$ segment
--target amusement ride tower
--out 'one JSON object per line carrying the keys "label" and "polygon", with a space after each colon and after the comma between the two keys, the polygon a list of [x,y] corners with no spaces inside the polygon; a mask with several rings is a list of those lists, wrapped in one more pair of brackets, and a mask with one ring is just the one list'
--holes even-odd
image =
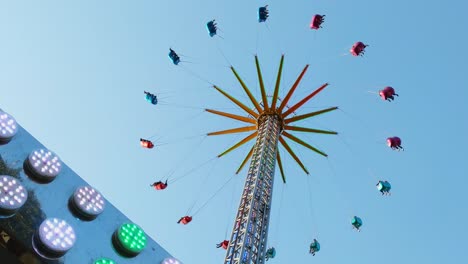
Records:
{"label": "amusement ride tower", "polygon": [[209,109],[205,111],[250,124],[247,126],[210,133],[207,135],[216,135],[229,134],[252,131],[252,133],[217,157],[220,157],[257,137],[256,141],[237,171],[238,174],[250,158],[251,161],[232,232],[224,264],[264,264],[267,250],[267,241],[276,161],[278,163],[283,182],[286,181],[278,148],[280,143],[303,170],[306,174],[310,174],[298,157],[289,146],[284,138],[291,140],[323,156],[328,157],[325,153],[286,131],[292,131],[327,134],[337,134],[337,132],[296,126],[290,126],[293,122],[305,119],[338,109],[336,106],[317,111],[291,117],[292,114],[318,93],[328,86],[327,82],[297,103],[288,108],[287,104],[299,84],[309,65],[306,65],[284,98],[280,103],[278,95],[284,59],[284,54],[281,58],[271,104],[268,101],[257,55],[255,60],[262,100],[259,104],[233,67],[231,67],[232,71],[254,106],[253,110],[216,86],[213,87],[246,112],[249,116],[242,116]]}

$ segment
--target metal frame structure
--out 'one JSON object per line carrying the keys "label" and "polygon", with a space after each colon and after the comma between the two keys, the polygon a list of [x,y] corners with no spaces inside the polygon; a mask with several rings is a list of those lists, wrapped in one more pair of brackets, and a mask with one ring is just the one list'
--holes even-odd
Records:
{"label": "metal frame structure", "polygon": [[245,185],[238,210],[227,253],[225,263],[264,263],[265,253],[267,245],[267,237],[271,206],[277,147],[280,130],[279,118],[275,115],[262,116],[262,122],[258,130],[259,131]]}
{"label": "metal frame structure", "polygon": [[233,73],[248,96],[254,108],[247,106],[216,86],[212,86],[235,104],[246,112],[246,116],[232,114],[210,109],[205,110],[211,113],[251,124],[247,126],[208,133],[208,136],[238,133],[252,131],[252,133],[222,153],[218,157],[222,156],[257,137],[256,141],[236,172],[238,174],[249,159],[252,159],[239,206],[224,264],[263,264],[265,261],[273,186],[276,161],[278,163],[283,182],[286,183],[279,150],[279,142],[307,175],[309,172],[284,139],[287,138],[323,156],[328,157],[324,152],[310,145],[287,131],[293,131],[306,133],[337,134],[337,132],[296,126],[290,126],[291,123],[302,120],[335,110],[338,107],[332,107],[309,113],[292,117],[288,117],[321,91],[329,85],[326,83],[295,104],[288,108],[286,107],[293,94],[310,65],[306,65],[288,92],[284,99],[280,101],[278,96],[284,59],[284,54],[281,59],[271,104],[268,102],[258,59],[255,55],[256,68],[262,97],[262,102],[258,103],[235,69],[231,67]]}

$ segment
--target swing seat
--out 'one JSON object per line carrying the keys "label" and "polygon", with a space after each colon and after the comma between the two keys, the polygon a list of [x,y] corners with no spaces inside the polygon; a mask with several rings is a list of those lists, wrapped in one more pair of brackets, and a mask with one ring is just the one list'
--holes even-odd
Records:
{"label": "swing seat", "polygon": [[313,29],[318,30],[323,22],[323,16],[319,15],[314,15],[312,19],[310,24],[310,28]]}
{"label": "swing seat", "polygon": [[141,146],[145,148],[152,149],[154,146],[154,144],[150,141],[143,140],[145,141],[140,141]]}
{"label": "swing seat", "polygon": [[192,217],[186,216],[184,217],[183,217],[180,223],[184,224],[185,225],[191,222],[192,221]]}
{"label": "swing seat", "polygon": [[163,183],[159,183],[157,184],[153,187],[157,190],[164,190],[167,186],[167,185]]}
{"label": "swing seat", "polygon": [[366,45],[364,43],[360,42],[356,42],[352,47],[350,50],[350,53],[354,56],[358,56],[362,53],[363,53],[366,47]]}

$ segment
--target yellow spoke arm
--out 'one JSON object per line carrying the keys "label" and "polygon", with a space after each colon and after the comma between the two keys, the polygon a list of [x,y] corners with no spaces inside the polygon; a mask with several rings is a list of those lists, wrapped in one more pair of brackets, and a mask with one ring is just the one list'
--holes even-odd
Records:
{"label": "yellow spoke arm", "polygon": [[215,85],[213,87],[217,90],[222,94],[233,102],[255,118],[257,118],[259,115],[249,108],[233,97],[225,92]]}
{"label": "yellow spoke arm", "polygon": [[309,128],[293,126],[287,126],[287,125],[283,128],[286,130],[298,131],[303,132],[317,133],[326,134],[338,134],[338,133],[334,131],[322,130]]}
{"label": "yellow spoke arm", "polygon": [[246,163],[250,158],[252,156],[255,145],[256,144],[254,144],[244,160],[243,161],[236,172],[236,174],[240,174],[239,173],[245,165]]}
{"label": "yellow spoke arm", "polygon": [[255,59],[256,65],[258,78],[261,92],[264,109],[267,111],[269,110],[267,98],[265,89],[262,74],[260,68],[260,67],[257,55],[256,57],[255,55]]}
{"label": "yellow spoke arm", "polygon": [[255,119],[250,118],[241,116],[228,113],[227,113],[220,111],[209,109],[205,109],[205,111],[215,114],[233,119],[244,122],[255,124],[257,123]]}
{"label": "yellow spoke arm", "polygon": [[338,109],[338,107],[331,107],[326,109],[325,109],[309,113],[301,115],[300,115],[290,118],[285,119],[284,121],[286,124],[291,123],[297,121],[315,116],[328,112]]}
{"label": "yellow spoke arm", "polygon": [[295,142],[304,146],[317,153],[326,157],[328,156],[327,154],[310,145],[296,137],[290,134],[285,131],[284,130],[282,134],[286,137],[287,137]]}
{"label": "yellow spoke arm", "polygon": [[207,134],[208,136],[219,135],[230,134],[244,132],[255,130],[256,130],[256,126],[245,126],[247,127],[243,127],[231,129],[214,132],[209,133]]}
{"label": "yellow spoke arm", "polygon": [[304,171],[307,174],[309,174],[308,170],[305,167],[300,160],[295,154],[286,142],[281,136],[279,139],[280,142],[287,151],[293,158]]}
{"label": "yellow spoke arm", "polygon": [[234,68],[234,67],[231,66],[231,69],[234,74],[248,96],[251,101],[259,113],[260,113],[263,111],[261,107],[255,99],[254,97],[248,88],[238,74]]}
{"label": "yellow spoke arm", "polygon": [[280,64],[278,71],[275,88],[272,101],[271,109],[275,110],[276,108],[276,104],[278,96],[279,89],[281,78],[282,71],[284,59],[284,53],[281,57]]}
{"label": "yellow spoke arm", "polygon": [[224,155],[237,148],[246,143],[252,139],[256,137],[258,132],[256,130],[255,132],[245,138],[233,146],[222,153],[218,155],[218,157],[222,157]]}
{"label": "yellow spoke arm", "polygon": [[277,151],[277,160],[279,167],[283,182],[284,183],[286,183],[286,181],[284,173],[282,164],[280,156],[279,149]]}

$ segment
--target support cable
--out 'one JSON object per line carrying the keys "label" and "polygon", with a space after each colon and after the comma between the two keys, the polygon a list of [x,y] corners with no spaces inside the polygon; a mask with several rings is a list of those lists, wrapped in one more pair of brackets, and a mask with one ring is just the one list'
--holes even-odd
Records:
{"label": "support cable", "polygon": [[204,208],[218,193],[233,179],[235,175],[233,175],[216,191],[198,210],[197,210],[193,213],[193,217],[194,216]]}

